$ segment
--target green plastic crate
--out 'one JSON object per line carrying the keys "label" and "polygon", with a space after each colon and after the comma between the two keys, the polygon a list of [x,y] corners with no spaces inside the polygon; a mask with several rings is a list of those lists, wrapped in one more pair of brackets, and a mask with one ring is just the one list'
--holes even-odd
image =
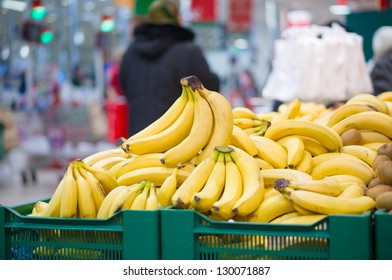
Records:
{"label": "green plastic crate", "polygon": [[378,260],[392,260],[392,247],[391,243],[392,233],[392,214],[388,213],[384,209],[380,209],[374,212],[374,258]]}
{"label": "green plastic crate", "polygon": [[159,210],[143,211],[136,211],[128,210],[119,212],[109,219],[76,219],[27,217],[36,202],[17,206],[12,208],[0,206],[0,259],[7,260],[34,260],[38,259],[53,260],[155,260],[160,259],[159,216]]}
{"label": "green plastic crate", "polygon": [[342,260],[346,259],[353,260],[359,259],[364,260],[372,259],[371,213],[367,212],[360,215],[330,215],[324,219],[312,225],[283,225],[263,223],[231,222],[214,221],[194,210],[182,210],[169,208],[160,210],[161,220],[161,257],[165,260],[213,260],[220,259],[239,260],[243,259],[250,260],[262,259],[269,260]]}

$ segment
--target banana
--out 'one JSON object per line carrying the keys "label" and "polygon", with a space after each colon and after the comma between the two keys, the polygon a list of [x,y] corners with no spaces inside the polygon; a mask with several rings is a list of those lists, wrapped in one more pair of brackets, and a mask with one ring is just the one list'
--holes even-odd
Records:
{"label": "banana", "polygon": [[294,203],[305,209],[321,214],[360,214],[366,211],[373,209],[375,205],[375,201],[371,198],[367,196],[363,196],[354,198],[347,198],[335,197],[309,191],[301,190],[295,190],[288,188],[283,188],[278,190],[280,191],[285,195]]}
{"label": "banana", "polygon": [[207,144],[197,156],[195,161],[195,165],[197,165],[206,158],[212,153],[216,146],[225,146],[229,144],[231,138],[233,127],[233,116],[230,104],[227,100],[223,95],[219,93],[214,91],[210,91],[203,87],[197,90],[204,99],[206,99],[211,108],[213,115],[214,121],[213,128],[211,133],[210,138]]}
{"label": "banana", "polygon": [[272,112],[261,112],[256,114],[259,119],[262,119],[267,120],[271,122],[272,122],[280,116],[280,114],[279,113],[275,111],[270,111]]}
{"label": "banana", "polygon": [[376,97],[380,100],[385,101],[383,102],[388,101],[392,101],[392,91],[387,91],[383,92],[377,95]]}
{"label": "banana", "polygon": [[121,206],[121,210],[129,210],[131,206],[137,195],[141,193],[142,191],[150,182],[145,180],[143,180],[130,186],[131,192],[128,193],[126,198],[121,202],[119,203]]}
{"label": "banana", "polygon": [[322,154],[330,152],[321,144],[321,143],[314,139],[309,137],[303,136],[296,136],[301,139],[304,144],[305,150],[306,150],[311,153],[312,156],[316,156]]}
{"label": "banana", "polygon": [[333,152],[335,153],[330,152],[332,153],[327,153],[316,156],[312,158],[312,164],[313,168],[318,165],[322,163],[331,159],[346,159],[360,162],[361,163],[365,162],[361,159],[355,156],[348,153],[340,152]]}
{"label": "banana", "polygon": [[93,167],[86,164],[82,161],[79,160],[80,164],[80,168],[83,168],[92,174],[101,184],[104,190],[106,195],[109,193],[118,186],[117,181],[114,175],[109,171],[103,168],[99,167]]}
{"label": "banana", "polygon": [[246,221],[250,222],[267,223],[271,221],[281,215],[295,211],[293,204],[286,196],[281,194],[274,196],[267,200],[265,200],[257,207],[255,211],[250,214],[246,217]]}
{"label": "banana", "polygon": [[103,168],[108,170],[120,162],[122,162],[127,159],[124,157],[120,157],[114,156],[112,157],[106,158],[99,161],[91,165],[94,168],[98,167]]}
{"label": "banana", "polygon": [[187,91],[183,86],[182,91],[180,96],[170,107],[162,116],[152,123],[139,132],[130,137],[133,139],[138,139],[148,137],[159,133],[169,128],[175,122],[179,119],[188,104],[189,98],[188,100],[188,95]]}
{"label": "banana", "polygon": [[88,183],[91,189],[94,200],[96,212],[98,212],[98,210],[102,204],[103,200],[104,200],[106,195],[104,190],[101,184],[92,174],[88,172],[83,168],[79,168],[80,173]]}
{"label": "banana", "polygon": [[[209,104],[205,99],[201,97],[198,91],[193,91],[193,95],[195,99],[195,108],[193,125],[191,130],[189,134],[182,142],[168,150],[164,154],[161,159],[162,163],[168,166],[175,166],[180,163],[183,163],[188,161],[198,154],[208,143],[210,134],[213,127],[213,114]],[[180,79],[184,85],[191,83],[192,79],[188,78]]]}
{"label": "banana", "polygon": [[348,100],[347,99],[346,104],[358,103],[365,104],[366,104],[374,108],[379,112],[386,114],[388,114],[388,109],[384,101],[371,94],[363,93],[364,94],[359,94],[354,96]]}
{"label": "banana", "polygon": [[336,174],[338,175],[334,175],[328,176],[332,178],[333,178],[339,182],[342,191],[344,190],[349,186],[353,184],[356,184],[362,187],[366,187],[366,183],[360,178],[356,176],[347,174]]}
{"label": "banana", "polygon": [[373,169],[366,163],[362,161],[358,160],[354,160],[346,158],[333,158],[314,166],[310,175],[315,179],[321,179],[327,176],[339,174],[347,174],[356,176],[360,178],[367,184],[372,180],[375,176]]}
{"label": "banana", "polygon": [[234,162],[237,166],[241,174],[243,182],[243,192],[241,196],[234,205],[232,210],[236,215],[245,216],[249,214],[255,210],[260,204],[264,198],[264,183],[263,178],[260,173],[260,170],[255,159],[250,155],[243,151],[239,149],[234,147],[232,152],[230,154]]}
{"label": "banana", "polygon": [[141,193],[138,194],[135,198],[131,205],[130,210],[145,210],[150,190],[152,186],[152,184],[147,183],[144,187]]}
{"label": "banana", "polygon": [[68,164],[67,169],[65,173],[64,185],[61,197],[60,214],[60,218],[73,218],[77,217],[78,196],[77,183],[75,179],[74,174],[73,168],[74,162]]}
{"label": "banana", "polygon": [[374,159],[377,155],[377,152],[367,147],[360,145],[348,145],[343,147],[343,153],[352,155],[360,159],[365,162],[370,166],[372,166],[372,163]]}
{"label": "banana", "polygon": [[320,221],[327,217],[327,215],[319,214],[312,214],[308,215],[300,215],[286,219],[280,222],[280,224],[284,224],[305,225],[310,225]]}
{"label": "banana", "polygon": [[194,113],[197,107],[194,99],[188,89],[184,89],[188,92],[189,97],[186,105],[184,109],[178,118],[170,126],[158,133],[149,136],[143,137],[136,137],[138,138],[131,137],[124,141],[121,145],[125,152],[139,155],[144,154],[153,153],[164,152],[168,150],[182,142],[189,134],[191,130],[192,126],[194,122]]}
{"label": "banana", "polygon": [[276,224],[283,223],[285,220],[296,217],[301,216],[302,214],[296,211],[292,211],[294,212],[289,212],[278,217],[270,221],[271,224]]}
{"label": "banana", "polygon": [[146,210],[154,210],[159,208],[160,206],[156,193],[156,187],[152,184],[150,187],[149,195],[146,202],[145,209]]}
{"label": "banana", "polygon": [[260,158],[257,156],[254,157],[258,165],[261,170],[268,169],[272,169],[274,168],[270,163],[265,160]]}
{"label": "banana", "polygon": [[36,213],[35,216],[46,217],[59,217],[60,215],[61,202],[62,198],[62,194],[65,183],[65,176],[63,176],[63,177],[57,186],[52,196],[44,210]]}
{"label": "banana", "polygon": [[234,118],[233,120],[233,124],[244,130],[248,128],[256,128],[262,126],[263,122],[262,120],[258,120],[246,118]]}
{"label": "banana", "polygon": [[375,151],[377,151],[379,147],[385,144],[384,142],[375,142],[371,143],[363,144],[363,146],[371,149]]}
{"label": "banana", "polygon": [[274,188],[277,189],[281,188],[288,187],[295,190],[305,190],[332,196],[337,196],[341,194],[341,188],[339,182],[335,179],[330,177],[326,177],[318,180],[297,181],[290,181],[286,179],[282,178],[276,180],[274,184]]}
{"label": "banana", "polygon": [[202,213],[206,213],[209,209],[210,210],[214,202],[216,202],[220,197],[223,191],[225,184],[225,153],[219,153],[218,158],[205,184],[202,189],[194,194],[192,198],[191,203],[194,209]]}
{"label": "banana", "polygon": [[249,135],[254,135],[263,136],[268,127],[271,125],[271,122],[266,120],[261,120],[259,125],[254,127],[242,129]]}
{"label": "banana", "polygon": [[355,103],[349,104],[345,103],[345,104],[334,110],[330,115],[326,123],[327,126],[331,127],[346,118],[352,115],[363,112],[369,111],[373,111],[377,110],[373,107],[366,104],[359,103]]}
{"label": "banana", "polygon": [[392,141],[390,138],[383,133],[375,131],[369,130],[368,131],[360,130],[359,133],[360,133],[362,137],[362,141],[361,144],[373,143],[376,142],[391,143]]}
{"label": "banana", "polygon": [[347,130],[351,128],[355,128],[358,130],[371,130],[379,132],[385,134],[387,137],[392,138],[392,119],[389,115],[379,112],[363,112],[356,114],[352,115],[344,119],[338,123],[332,126],[332,129],[340,135]]}
{"label": "banana", "polygon": [[312,162],[312,156],[310,152],[308,152],[305,148],[304,153],[302,159],[295,167],[295,169],[301,171],[305,173],[310,174],[313,167]]}
{"label": "banana", "polygon": [[86,164],[91,165],[92,165],[104,159],[114,157],[121,157],[126,158],[130,157],[130,155],[124,152],[124,150],[120,148],[112,148],[114,149],[110,149],[102,151],[97,152],[84,158],[83,160]]}
{"label": "banana", "polygon": [[42,201],[37,201],[34,205],[33,209],[32,210],[32,214],[36,214],[40,213],[48,206],[48,202]]}
{"label": "banana", "polygon": [[218,150],[214,150],[212,154],[207,158],[200,163],[189,175],[178,188],[172,197],[172,205],[176,208],[183,208],[187,209],[191,204],[191,199],[193,196],[193,194],[201,190],[206,182],[215,164],[219,154]]}
{"label": "banana", "polygon": [[257,156],[258,152],[256,145],[249,135],[243,130],[237,126],[233,125],[233,131],[230,143],[234,146],[239,148],[245,151],[252,156]]}
{"label": "banana", "polygon": [[261,158],[269,163],[275,168],[285,168],[287,164],[287,153],[285,149],[280,145],[276,142],[268,138],[261,136],[251,135],[250,137],[253,141],[256,146],[257,152],[257,157]]}
{"label": "banana", "polygon": [[273,124],[266,130],[264,136],[273,140],[276,141],[286,136],[293,135],[306,136],[314,139],[321,143],[325,147],[330,151],[341,151],[343,146],[342,141],[338,133],[332,129],[326,126],[312,122],[305,121],[296,119],[289,119],[280,121]]}
{"label": "banana", "polygon": [[97,216],[95,216],[99,219],[105,219],[110,217],[109,212],[115,200],[120,193],[123,193],[129,189],[129,187],[127,186],[118,186],[118,187],[114,189],[106,196],[97,212]]}
{"label": "banana", "polygon": [[287,155],[287,167],[292,169],[301,162],[302,158],[303,159],[305,147],[304,144],[300,138],[295,136],[291,136],[289,137],[285,137],[278,140],[277,139],[277,143],[286,149]]}
{"label": "banana", "polygon": [[[175,167],[174,168],[170,167],[145,167],[147,168],[142,168],[131,171],[122,175],[118,177],[117,181],[119,185],[124,185],[129,186],[134,184],[142,180],[146,180],[151,182],[157,186],[161,186],[167,177],[171,175]],[[183,183],[187,177],[192,173],[184,170],[179,170],[177,177],[179,184]]]}
{"label": "banana", "polygon": [[225,158],[225,183],[222,195],[217,201],[213,203],[211,209],[212,213],[226,220],[231,218],[235,215],[233,214],[232,209],[237,200],[241,197],[243,190],[243,186],[241,174],[237,166],[233,161],[230,154],[224,154]]}
{"label": "banana", "polygon": [[279,190],[278,192],[274,187],[269,187],[265,189],[264,201],[272,197],[280,194]]}
{"label": "banana", "polygon": [[159,204],[164,207],[165,206],[170,206],[171,204],[171,199],[177,188],[178,182],[177,178],[179,167],[175,167],[172,172],[163,182],[161,186],[157,189],[157,193],[156,193]]}
{"label": "banana", "polygon": [[274,123],[278,121],[290,119],[293,119],[297,117],[300,111],[301,106],[301,102],[300,99],[296,98],[291,101],[285,104],[281,104],[278,109],[279,115],[278,117],[274,119]]}
{"label": "banana", "polygon": [[351,184],[344,189],[338,197],[343,198],[354,198],[359,197],[364,195],[364,191],[363,187],[357,184]]}
{"label": "banana", "polygon": [[290,181],[297,181],[301,182],[305,181],[312,180],[312,176],[308,174],[294,169],[268,169],[266,170],[261,170],[260,173],[263,178],[265,187],[267,188],[272,187],[274,187],[274,184],[277,179],[282,178],[286,179]]}
{"label": "banana", "polygon": [[392,117],[392,101],[385,101],[386,106],[387,104],[388,110],[388,115]]}
{"label": "banana", "polygon": [[78,216],[80,218],[96,218],[97,211],[93,194],[92,189],[86,179],[82,176],[80,172],[77,164],[74,164],[73,171],[77,186],[77,194]]}
{"label": "banana", "polygon": [[302,215],[312,215],[317,214],[316,212],[312,211],[309,210],[302,207],[297,204],[294,203],[293,206],[296,211]]}
{"label": "banana", "polygon": [[259,120],[259,119],[255,112],[254,112],[250,109],[246,107],[235,107],[233,108],[232,109],[232,115],[233,119],[240,118],[246,118],[255,120]]}

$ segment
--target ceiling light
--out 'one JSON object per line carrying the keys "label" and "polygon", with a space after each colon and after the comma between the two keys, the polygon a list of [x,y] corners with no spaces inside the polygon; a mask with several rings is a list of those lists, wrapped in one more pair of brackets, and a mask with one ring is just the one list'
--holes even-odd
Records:
{"label": "ceiling light", "polygon": [[26,9],[27,5],[27,3],[25,2],[10,0],[5,0],[3,1],[2,2],[2,8],[16,11],[21,12],[22,12]]}

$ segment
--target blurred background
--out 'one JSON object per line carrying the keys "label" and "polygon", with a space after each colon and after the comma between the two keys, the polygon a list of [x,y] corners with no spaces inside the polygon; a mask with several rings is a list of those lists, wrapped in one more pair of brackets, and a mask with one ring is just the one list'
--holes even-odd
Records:
{"label": "blurred background", "polygon": [[[0,0],[0,204],[13,206],[51,196],[68,162],[75,158],[81,158],[94,152],[114,147],[116,139],[126,133],[126,104],[124,100],[108,100],[108,75],[110,68],[132,39],[133,19],[146,13],[151,0],[46,0],[38,1]],[[184,25],[196,32],[196,42],[203,49],[211,69],[218,74],[221,84],[221,93],[225,95],[233,106],[242,105],[241,100],[235,99],[235,93],[238,89],[240,77],[246,74],[255,93],[248,104],[257,112],[271,110],[273,101],[263,96],[263,89],[271,72],[275,44],[286,28],[295,26],[328,25],[336,21],[349,32],[355,33],[363,37],[362,46],[364,60],[369,61],[372,57],[372,38],[376,29],[384,25],[392,25],[392,1],[383,0],[179,0]]]}

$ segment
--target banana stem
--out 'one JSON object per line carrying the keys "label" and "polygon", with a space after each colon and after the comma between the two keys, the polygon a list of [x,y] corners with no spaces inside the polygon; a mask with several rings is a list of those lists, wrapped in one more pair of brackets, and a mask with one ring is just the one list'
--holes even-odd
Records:
{"label": "banana stem", "polygon": [[226,146],[216,146],[215,149],[216,150],[221,153],[227,154],[233,152],[234,150],[233,148]]}
{"label": "banana stem", "polygon": [[198,77],[197,77],[193,75],[186,77],[181,79],[180,82],[182,86],[190,86],[194,92],[196,89],[200,89],[202,88],[202,84]]}

